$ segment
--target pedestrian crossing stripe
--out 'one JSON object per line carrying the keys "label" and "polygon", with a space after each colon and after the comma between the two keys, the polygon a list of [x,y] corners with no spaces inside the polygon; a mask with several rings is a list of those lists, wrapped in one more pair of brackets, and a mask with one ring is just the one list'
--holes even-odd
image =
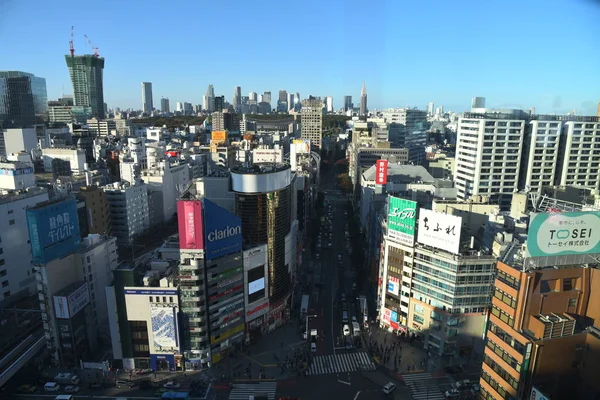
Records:
{"label": "pedestrian crossing stripe", "polygon": [[366,352],[359,352],[355,353],[350,353],[333,355],[319,356],[314,357],[307,373],[309,375],[320,375],[344,372],[348,372],[366,370],[375,370],[375,366]]}
{"label": "pedestrian crossing stripe", "polygon": [[445,396],[441,392],[439,388],[430,373],[418,373],[414,374],[410,374],[402,375],[402,379],[411,392],[411,396],[413,400],[444,400]]}
{"label": "pedestrian crossing stripe", "polygon": [[276,398],[276,394],[277,382],[260,382],[255,384],[235,384],[229,395],[229,400],[248,400],[252,396],[263,393],[267,395],[269,400],[273,400]]}

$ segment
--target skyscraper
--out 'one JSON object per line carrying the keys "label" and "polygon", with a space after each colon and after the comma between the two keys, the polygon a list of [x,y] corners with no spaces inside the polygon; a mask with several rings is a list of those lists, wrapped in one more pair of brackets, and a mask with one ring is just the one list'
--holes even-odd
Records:
{"label": "skyscraper", "polygon": [[[47,105],[46,87],[44,78],[38,78],[31,74],[18,71],[0,71],[0,124],[4,128],[19,128],[28,127],[36,123],[36,115],[45,116]],[[46,104],[44,108],[39,103],[41,98]]]}
{"label": "skyscraper", "polygon": [[321,99],[302,100],[301,119],[301,138],[311,141],[312,145],[321,148],[322,132],[322,117],[323,113],[322,111],[323,105]]}
{"label": "skyscraper", "polygon": [[361,98],[359,114],[362,116],[366,116],[368,111],[367,106],[367,98],[366,85],[364,82],[361,91]]}
{"label": "skyscraper", "polygon": [[326,98],[325,96],[326,106],[326,110],[328,113],[332,113],[334,111],[333,102],[333,97],[331,96],[327,96]]}
{"label": "skyscraper", "polygon": [[352,96],[344,96],[344,111],[348,111],[353,109]]}
{"label": "skyscraper", "polygon": [[240,112],[242,95],[241,97],[241,88],[240,86],[236,86],[234,90],[234,94],[233,96],[232,103],[233,107],[236,112]]}
{"label": "skyscraper", "polygon": [[300,94],[297,92],[294,97],[294,109],[296,112],[301,110],[301,105]]}
{"label": "skyscraper", "polygon": [[142,109],[143,113],[149,114],[152,113],[153,109],[154,109],[153,105],[152,84],[151,82],[142,82]]}
{"label": "skyscraper", "polygon": [[170,108],[169,99],[167,98],[161,98],[161,112],[166,113],[170,112]]}
{"label": "skyscraper", "polygon": [[471,108],[485,108],[485,104],[486,100],[485,97],[473,97],[471,103]]}
{"label": "skyscraper", "polygon": [[215,96],[214,91],[214,87],[212,84],[208,86],[206,93],[203,97],[203,109],[209,112],[213,112],[214,110],[214,98]]}
{"label": "skyscraper", "polygon": [[213,112],[216,111],[222,111],[224,107],[225,101],[225,97],[223,96],[215,96],[213,102]]}
{"label": "skyscraper", "polygon": [[271,104],[272,99],[270,91],[265,91],[263,95],[263,102],[265,102]]}
{"label": "skyscraper", "polygon": [[429,102],[428,105],[427,110],[427,114],[430,116],[434,114],[435,107],[434,102]]}
{"label": "skyscraper", "polygon": [[76,106],[91,108],[91,116],[100,119],[105,119],[105,114],[103,90],[103,72],[105,59],[94,55],[65,55],[66,63],[69,69],[72,84],[73,88],[74,104]]}
{"label": "skyscraper", "polygon": [[288,93],[287,96],[287,104],[288,110],[285,111],[288,111],[294,108],[295,105],[294,100],[294,94],[292,93]]}
{"label": "skyscraper", "polygon": [[289,107],[288,100],[288,95],[286,90],[279,90],[279,96],[277,104],[277,111],[280,112],[285,112],[287,111]]}
{"label": "skyscraper", "polygon": [[256,102],[258,100],[258,96],[256,92],[250,92],[249,95],[249,101],[253,101]]}

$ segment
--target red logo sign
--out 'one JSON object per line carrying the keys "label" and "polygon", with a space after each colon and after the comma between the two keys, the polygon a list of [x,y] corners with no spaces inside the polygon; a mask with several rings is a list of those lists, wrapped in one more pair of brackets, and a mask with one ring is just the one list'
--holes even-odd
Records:
{"label": "red logo sign", "polygon": [[377,184],[384,185],[387,183],[388,161],[386,160],[378,160],[376,163],[376,176],[375,183]]}

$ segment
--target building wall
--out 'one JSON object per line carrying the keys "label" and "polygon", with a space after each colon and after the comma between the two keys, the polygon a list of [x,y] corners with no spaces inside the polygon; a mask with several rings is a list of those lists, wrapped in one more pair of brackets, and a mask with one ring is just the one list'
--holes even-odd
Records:
{"label": "building wall", "polygon": [[37,134],[34,128],[23,128],[21,129],[6,129],[3,131],[4,135],[6,154],[18,153],[23,151],[28,152],[37,148]]}
{"label": "building wall", "polygon": [[106,196],[106,193],[97,186],[89,186],[81,188],[77,195],[77,197],[85,202],[87,217],[87,225],[90,234],[95,234],[106,235],[110,233],[111,229],[111,222],[109,208]]}
{"label": "building wall", "polygon": [[52,172],[52,161],[55,159],[67,160],[70,164],[71,171],[76,174],[83,173],[86,161],[85,150],[75,149],[48,148],[42,150],[44,170],[46,172]]}

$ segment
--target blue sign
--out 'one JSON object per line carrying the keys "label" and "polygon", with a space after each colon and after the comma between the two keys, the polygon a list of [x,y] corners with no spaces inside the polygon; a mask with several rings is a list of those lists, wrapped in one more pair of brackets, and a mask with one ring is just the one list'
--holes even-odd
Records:
{"label": "blue sign", "polygon": [[231,254],[242,250],[242,236],[241,219],[232,213],[205,198],[203,202],[205,245],[205,260],[211,260]]}
{"label": "blue sign", "polygon": [[398,313],[394,311],[391,311],[391,315],[390,318],[392,322],[398,322]]}
{"label": "blue sign", "polygon": [[80,230],[75,199],[71,198],[57,202],[55,201],[40,204],[26,211],[30,242],[34,264],[45,264],[51,261],[65,256],[75,251],[81,243]]}

